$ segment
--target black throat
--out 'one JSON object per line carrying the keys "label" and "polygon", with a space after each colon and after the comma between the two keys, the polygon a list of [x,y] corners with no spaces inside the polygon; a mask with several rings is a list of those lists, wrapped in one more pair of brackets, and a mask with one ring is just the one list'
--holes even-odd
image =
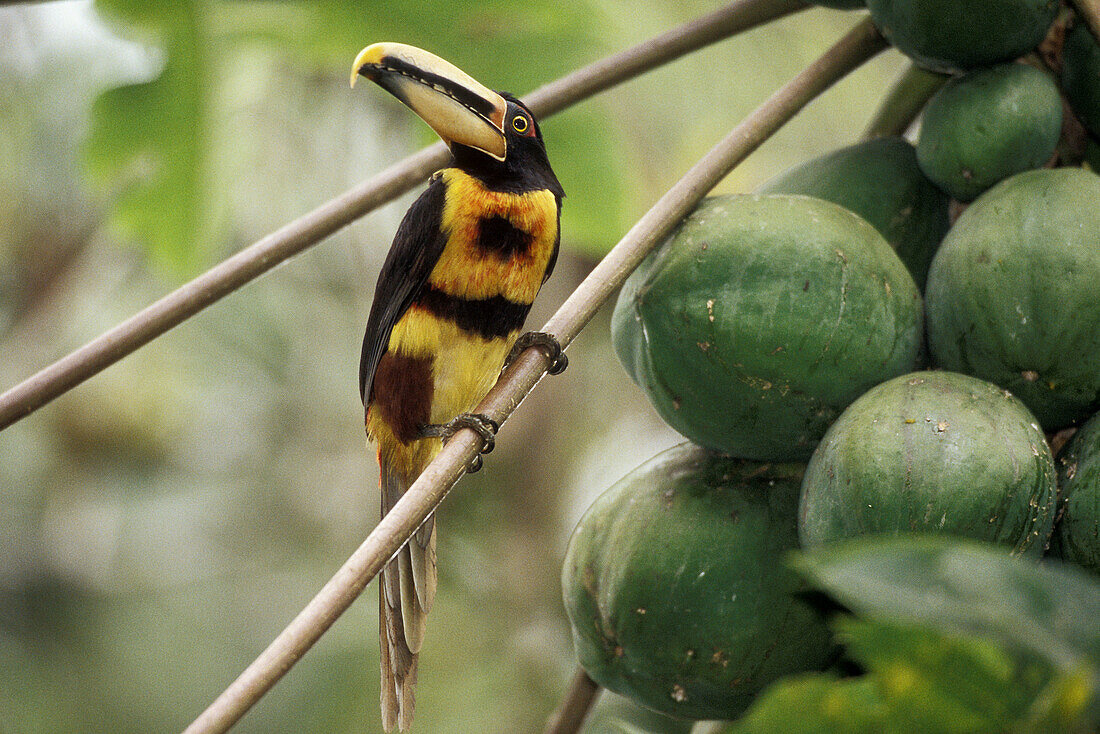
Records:
{"label": "black throat", "polygon": [[565,195],[562,187],[551,167],[541,143],[531,139],[520,141],[510,138],[506,161],[498,161],[478,150],[459,144],[451,145],[455,167],[478,179],[488,190],[512,193],[521,193],[540,190],[550,190],[559,200]]}

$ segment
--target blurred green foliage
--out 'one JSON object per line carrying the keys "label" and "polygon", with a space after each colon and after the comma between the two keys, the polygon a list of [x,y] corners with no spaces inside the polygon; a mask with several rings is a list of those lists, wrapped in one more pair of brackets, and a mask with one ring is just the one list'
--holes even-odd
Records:
{"label": "blurred green foliage", "polygon": [[796,566],[815,583],[857,613],[879,618],[929,625],[952,632],[983,635],[1012,648],[1042,657],[1056,669],[1071,673],[1086,668],[1100,675],[1100,585],[1084,572],[1069,565],[1040,567],[1029,562],[1020,562],[993,546],[928,538],[870,541],[833,545],[797,557]]}
{"label": "blurred green foliage", "polygon": [[[0,435],[0,732],[140,732],[180,730],[267,645],[368,533],[378,515],[377,470],[364,445],[356,382],[360,340],[376,274],[411,195],[371,215],[206,311]],[[83,0],[0,7],[0,381],[9,386],[146,306],[178,283],[431,141],[430,131],[385,93],[346,86],[350,61],[367,43],[387,39],[415,43],[440,54],[491,86],[524,94],[561,73],[714,9],[714,1],[590,0],[580,3],[388,2],[162,1]],[[537,730],[562,694],[575,662],[560,598],[560,564],[569,532],[591,499],[643,460],[682,440],[664,425],[614,361],[602,312],[571,348],[567,375],[544,382],[507,424],[484,472],[462,481],[440,511],[440,592],[422,657],[417,732],[508,732]],[[566,191],[562,256],[529,321],[540,324],[637,217],[730,128],[856,21],[853,14],[816,9],[701,52],[549,119],[542,128]],[[373,587],[234,731],[375,732],[379,729],[376,609]],[[746,190],[793,163],[854,141],[902,59],[888,53],[810,107],[732,175],[723,188]],[[608,696],[590,725],[593,732],[685,730]]]}
{"label": "blurred green foliage", "polygon": [[165,62],[153,80],[107,90],[99,96],[92,108],[93,125],[88,137],[86,161],[92,177],[113,194],[113,222],[125,236],[138,237],[157,260],[186,274],[202,261],[198,252],[213,239],[212,216],[222,198],[211,186],[211,109],[214,71],[210,36],[200,3],[186,0],[155,0],[139,3],[122,0],[101,0],[97,6],[126,26],[140,29],[162,49]]}
{"label": "blurred green foliage", "polygon": [[853,540],[799,555],[795,564],[809,579],[859,616],[836,619],[835,627],[850,657],[867,672],[862,676],[843,679],[827,674],[789,678],[764,694],[741,721],[720,729],[725,734],[790,734],[924,731],[951,734],[992,732],[1067,733],[1094,731],[1100,720],[1100,628],[1100,584],[1075,568],[1037,565],[991,546],[937,538]]}
{"label": "blurred green foliage", "polygon": [[[92,108],[93,122],[85,157],[90,175],[112,196],[111,220],[119,233],[144,245],[159,265],[181,278],[226,253],[216,245],[230,227],[225,198],[231,175],[221,163],[238,143],[219,122],[241,90],[226,83],[234,68],[259,50],[275,62],[313,73],[344,74],[358,48],[376,40],[399,40],[430,49],[491,86],[521,94],[621,46],[616,41],[627,13],[634,15],[639,29],[658,12],[653,8],[628,9],[608,0],[588,0],[564,5],[553,0],[536,0],[519,5],[501,0],[487,3],[434,1],[361,3],[350,0],[321,0],[317,2],[249,2],[97,0],[96,6],[123,34],[155,46],[160,61],[151,80],[104,91]],[[631,121],[614,106],[599,102],[562,114],[545,126],[555,169],[573,195],[563,213],[563,228],[573,233],[570,245],[589,255],[602,255],[628,228],[638,204],[652,194],[643,174],[646,158],[630,155],[622,133],[646,120]],[[712,118],[728,105],[709,101],[668,107],[665,122],[684,121],[689,136],[701,118]],[[776,74],[748,75],[750,80],[768,90]],[[428,128],[411,121],[423,143],[434,140]],[[397,103],[376,94],[370,104],[393,109]],[[599,197],[576,197],[579,185],[600,193]],[[700,91],[698,79],[678,94]],[[654,140],[676,143],[654,129]],[[406,152],[395,148],[392,160]]]}
{"label": "blurred green foliage", "polygon": [[[122,234],[142,242],[161,266],[185,276],[222,253],[212,247],[229,226],[224,213],[225,182],[219,179],[217,158],[234,144],[215,123],[220,108],[232,103],[220,81],[224,70],[256,46],[268,49],[281,61],[318,72],[345,71],[359,48],[375,40],[399,40],[428,48],[495,87],[525,92],[570,70],[604,46],[607,35],[591,2],[563,4],[548,0],[524,3],[386,2],[363,3],[344,0],[313,2],[236,2],[97,0],[96,7],[124,33],[156,45],[163,59],[154,79],[105,91],[94,103],[86,159],[90,175],[113,194],[112,221]],[[599,200],[582,198],[566,210],[564,224],[590,252],[603,253],[629,225],[623,203],[632,178],[605,112],[587,111],[567,117],[553,128],[554,163],[562,180],[581,181],[603,193]],[[378,94],[371,102],[380,106],[394,103]],[[432,140],[424,126],[424,142]]]}
{"label": "blurred green foliage", "polygon": [[842,679],[833,674],[817,674],[786,679],[765,693],[742,720],[719,730],[723,734],[899,734],[916,731],[950,734],[997,732],[1029,732],[1047,734],[1090,731],[1089,720],[1081,714],[1082,693],[1088,686],[1085,674],[1055,674],[1042,661],[1017,659],[989,640],[945,635],[929,628],[847,620],[838,624],[839,634],[849,644],[852,658],[865,665],[868,672],[860,677]]}

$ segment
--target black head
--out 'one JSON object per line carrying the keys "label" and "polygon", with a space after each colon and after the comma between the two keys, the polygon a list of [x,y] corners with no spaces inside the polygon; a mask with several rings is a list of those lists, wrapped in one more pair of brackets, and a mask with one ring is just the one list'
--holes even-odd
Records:
{"label": "black head", "polygon": [[497,92],[507,101],[507,110],[504,119],[504,133],[506,140],[506,154],[504,160],[498,160],[477,149],[458,143],[452,143],[451,147],[455,162],[455,166],[476,177],[492,190],[518,192],[543,189],[549,190],[559,198],[565,196],[562,187],[551,167],[540,127],[530,110],[517,97],[505,92]]}
{"label": "black head", "polygon": [[450,63],[424,50],[404,44],[383,42],[366,47],[358,54],[353,65],[351,82],[361,75],[377,83],[407,105],[431,126],[450,147],[457,167],[480,179],[491,189],[517,192],[544,189],[550,190],[560,199],[563,195],[562,188],[550,166],[540,128],[530,110],[513,95],[491,91]]}

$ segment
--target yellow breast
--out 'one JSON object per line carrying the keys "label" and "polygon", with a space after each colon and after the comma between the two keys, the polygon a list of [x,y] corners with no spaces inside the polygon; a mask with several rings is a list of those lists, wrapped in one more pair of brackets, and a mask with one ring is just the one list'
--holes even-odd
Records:
{"label": "yellow breast", "polygon": [[447,187],[440,228],[447,238],[442,254],[430,274],[427,291],[418,296],[392,328],[388,349],[404,356],[431,359],[431,397],[430,423],[444,423],[460,413],[472,410],[495,381],[504,358],[521,329],[527,311],[540,288],[558,241],[558,204],[550,190],[518,193],[490,191],[478,180],[457,169],[445,169],[441,174]]}
{"label": "yellow breast", "polygon": [[[448,236],[447,244],[429,279],[432,286],[451,295],[468,299],[483,299],[499,296],[513,302],[528,304],[533,301],[540,287],[558,239],[558,208],[554,195],[548,190],[520,193],[490,191],[477,179],[452,167],[441,172],[448,189],[440,227]],[[530,239],[521,250],[487,251],[482,237],[483,231],[492,220],[501,220]]]}

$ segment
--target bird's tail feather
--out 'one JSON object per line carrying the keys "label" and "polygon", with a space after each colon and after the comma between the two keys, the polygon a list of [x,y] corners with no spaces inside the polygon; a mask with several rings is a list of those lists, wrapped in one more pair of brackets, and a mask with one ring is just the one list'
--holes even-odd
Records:
{"label": "bird's tail feather", "polygon": [[[381,705],[384,728],[389,731],[395,727],[405,732],[411,724],[414,712],[418,657],[424,636],[426,616],[435,594],[436,580],[435,528],[434,519],[430,517],[409,542],[383,570],[380,588]],[[390,510],[414,479],[388,468],[385,461],[381,463],[382,516]]]}
{"label": "bird's tail feather", "polygon": [[412,576],[414,582],[416,594],[424,614],[430,612],[434,599],[437,585],[436,560],[436,538],[434,514],[431,514],[413,536],[408,545],[410,555]]}

